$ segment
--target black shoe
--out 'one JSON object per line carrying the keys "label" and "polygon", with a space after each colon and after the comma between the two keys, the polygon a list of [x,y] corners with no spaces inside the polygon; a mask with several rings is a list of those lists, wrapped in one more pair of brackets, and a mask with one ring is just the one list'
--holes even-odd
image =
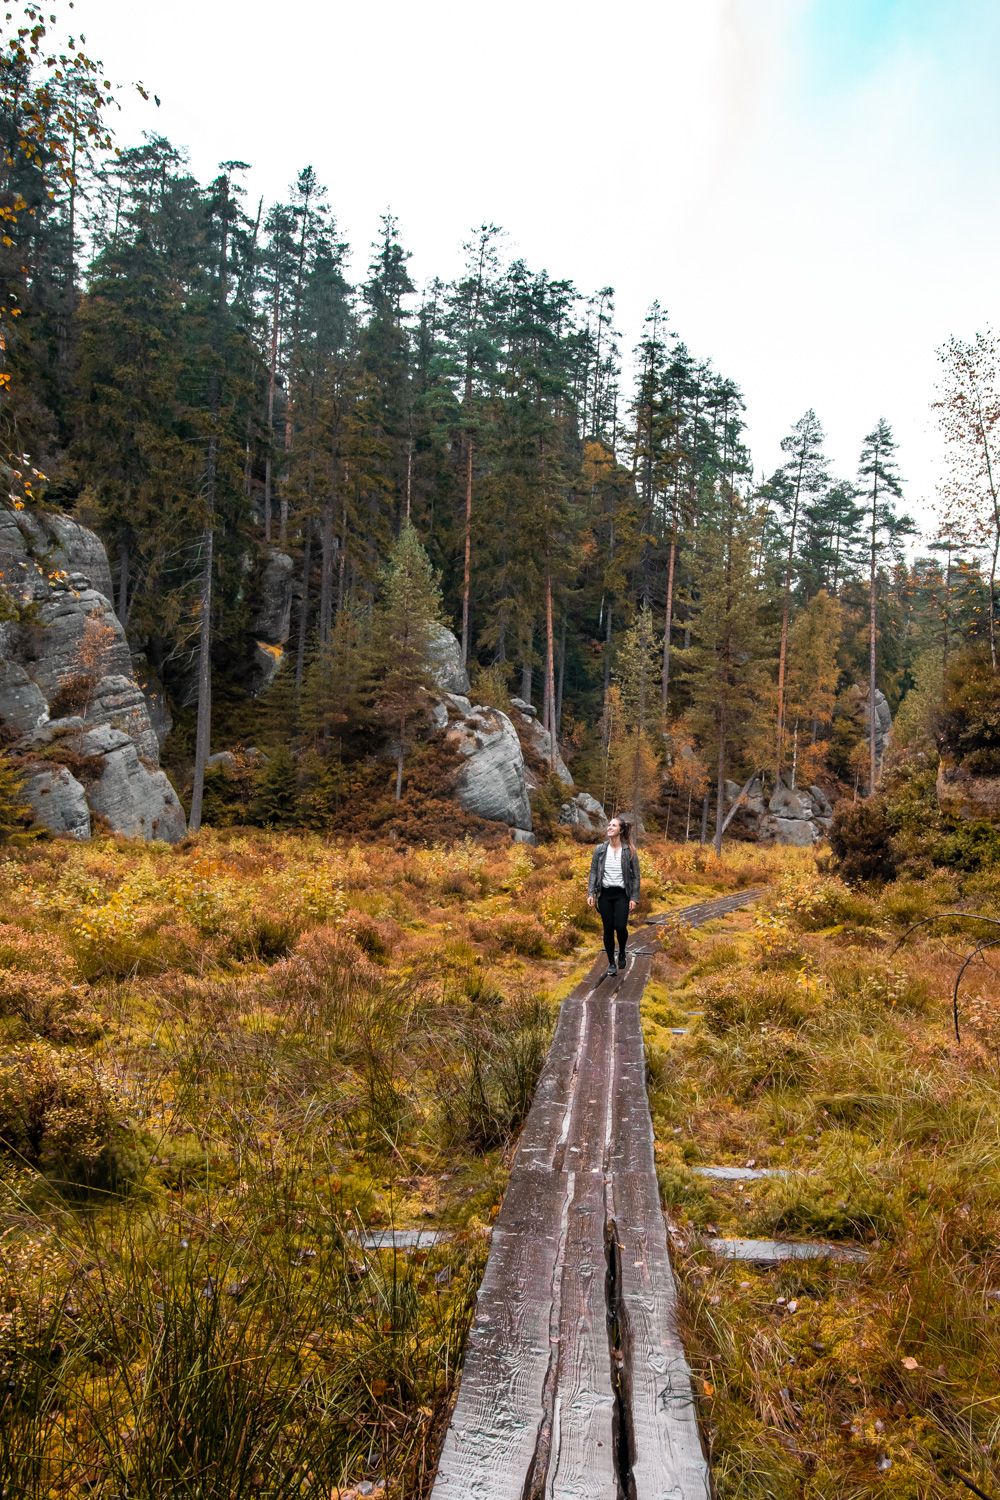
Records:
{"label": "black shoe", "polygon": [[613,978],[617,977],[618,970],[614,962],[611,962],[606,972],[605,978]]}
{"label": "black shoe", "polygon": [[620,954],[617,961],[617,965],[619,972],[626,972],[628,960],[625,954]]}

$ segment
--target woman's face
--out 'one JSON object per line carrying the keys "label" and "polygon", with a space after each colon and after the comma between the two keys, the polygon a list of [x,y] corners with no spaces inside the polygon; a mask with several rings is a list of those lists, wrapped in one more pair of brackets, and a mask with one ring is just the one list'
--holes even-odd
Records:
{"label": "woman's face", "polygon": [[608,834],[609,840],[616,838],[620,835],[620,819],[614,818],[609,821],[608,828]]}

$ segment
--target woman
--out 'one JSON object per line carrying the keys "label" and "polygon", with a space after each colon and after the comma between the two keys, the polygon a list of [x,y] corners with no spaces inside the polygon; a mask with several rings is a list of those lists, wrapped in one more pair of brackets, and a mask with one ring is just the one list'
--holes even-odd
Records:
{"label": "woman", "polygon": [[[608,840],[594,849],[588,885],[588,906],[596,905],[602,919],[604,943],[609,963],[606,977],[613,977],[627,968],[626,946],[628,914],[636,908],[640,893],[640,873],[638,856],[632,841],[630,823],[614,817],[608,824]],[[618,939],[618,958],[616,967],[615,952],[615,935]]]}

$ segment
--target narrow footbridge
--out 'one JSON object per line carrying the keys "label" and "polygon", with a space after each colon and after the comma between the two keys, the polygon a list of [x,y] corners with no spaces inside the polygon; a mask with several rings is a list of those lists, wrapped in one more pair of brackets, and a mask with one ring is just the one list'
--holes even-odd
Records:
{"label": "narrow footbridge", "polygon": [[604,979],[604,957],[562,1004],[555,1036],[520,1140],[493,1239],[467,1347],[457,1404],[443,1446],[432,1500],[577,1500],[577,1496],[627,1500],[709,1500],[709,1481],[693,1401],[691,1376],[676,1324],[676,1292],[654,1166],[653,1135],[647,1096],[640,1002],[648,978],[656,924],[684,922],[693,927],[750,902],[761,892],[749,891],[661,915],[633,937],[634,953],[624,977]]}

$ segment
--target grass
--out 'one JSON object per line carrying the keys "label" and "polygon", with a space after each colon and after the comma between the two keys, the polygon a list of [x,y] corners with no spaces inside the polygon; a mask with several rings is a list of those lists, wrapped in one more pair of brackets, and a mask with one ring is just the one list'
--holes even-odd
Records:
{"label": "grass", "polygon": [[[1000,1494],[1000,1159],[1000,984],[995,970],[980,963],[966,994],[962,1045],[950,1028],[951,985],[965,945],[956,932],[917,935],[892,952],[907,924],[956,904],[995,915],[995,896],[987,883],[961,890],[950,875],[861,894],[796,867],[757,908],[685,936],[680,950],[660,956],[644,1004],[659,1178],[672,1229],[685,1335],[718,1497],[835,1500],[878,1494],[898,1500],[971,1493],[966,1479],[990,1497]],[[868,1250],[866,1263],[802,1262],[767,1271],[713,1259],[701,1246],[702,1234],[851,1242]],[[769,1167],[783,1174],[741,1184],[705,1179],[692,1169],[707,1164]],[[682,1013],[688,1036],[668,1034]]]}
{"label": "grass", "polygon": [[[589,851],[565,840],[539,848],[406,850],[389,841],[356,846],[231,829],[171,849],[115,842],[32,844],[0,864],[0,1422],[1,1500],[311,1497],[373,1493],[390,1500],[427,1496],[510,1158],[549,1041],[556,1005],[593,959],[600,932],[584,900]],[[720,892],[767,885],[766,900],[702,929],[668,928],[644,1001],[659,1175],[672,1226],[684,1324],[718,1496],[837,1500],[883,1492],[894,1499],[954,1495],[960,1472],[994,1498],[1000,1374],[999,988],[986,965],[970,970],[961,1047],[949,1031],[949,991],[962,941],[946,923],[889,952],[908,923],[956,904],[993,914],[1000,889],[983,875],[898,883],[882,893],[853,892],[816,874],[810,852],[727,845],[721,861],[697,845],[644,848],[644,909],[678,909]],[[830,1239],[865,1245],[865,1265],[812,1262],[765,1273],[713,1262],[698,1241],[707,1232]],[[442,1229],[446,1237],[420,1251],[363,1250],[362,1235],[386,1227]],[[742,1186],[704,1179],[692,1167],[752,1161],[787,1174]]]}
{"label": "grass", "polygon": [[[512,1149],[552,1032],[553,993],[565,987],[597,925],[584,904],[588,851],[570,843],[487,852],[473,844],[413,852],[235,830],[169,849],[102,839],[84,847],[57,841],[11,852],[0,868],[5,922],[0,929],[0,1494],[4,1499],[331,1496],[365,1482],[389,1497],[427,1494]],[[362,1250],[361,1235],[385,1227],[442,1229],[444,1240],[418,1252]]]}

